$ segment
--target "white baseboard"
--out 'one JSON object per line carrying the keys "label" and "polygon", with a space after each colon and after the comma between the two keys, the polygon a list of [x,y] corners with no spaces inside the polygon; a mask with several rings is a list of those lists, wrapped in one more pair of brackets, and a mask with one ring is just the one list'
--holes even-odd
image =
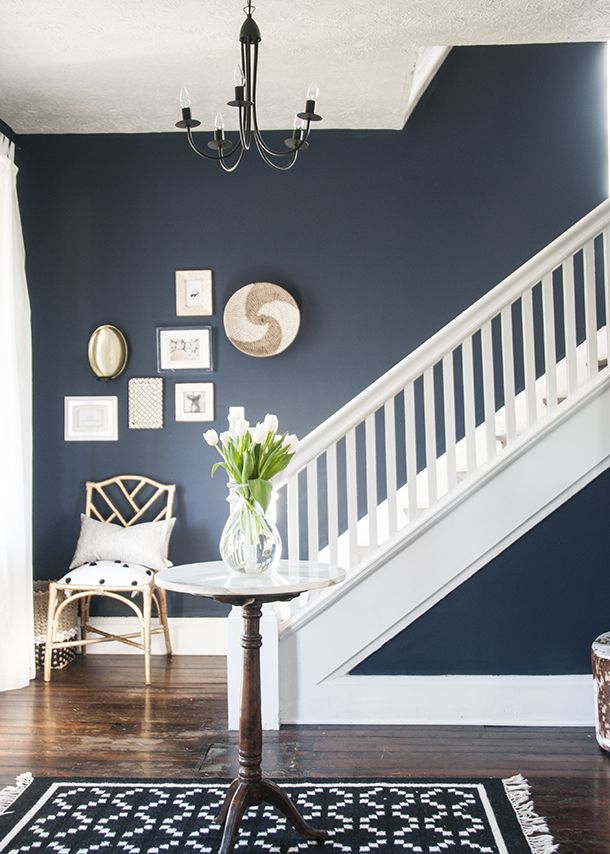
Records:
{"label": "white baseboard", "polygon": [[281,722],[287,724],[387,724],[531,726],[593,726],[595,718],[593,678],[587,675],[533,676],[486,676],[349,676],[332,678],[318,685],[296,701],[296,709],[281,709]]}
{"label": "white baseboard", "polygon": [[[227,617],[169,617],[169,623],[174,655],[227,655]],[[114,634],[126,634],[140,630],[137,617],[125,617],[91,617],[91,625],[98,626],[101,630]],[[143,654],[140,650],[118,642],[109,642],[89,645],[87,654]],[[164,637],[160,634],[152,636],[152,654],[165,654]]]}

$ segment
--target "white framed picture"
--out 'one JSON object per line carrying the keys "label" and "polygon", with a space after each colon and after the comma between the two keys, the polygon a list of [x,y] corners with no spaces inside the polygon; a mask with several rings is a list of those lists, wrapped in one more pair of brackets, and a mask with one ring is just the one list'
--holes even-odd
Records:
{"label": "white framed picture", "polygon": [[118,398],[114,396],[75,396],[71,397],[67,396],[64,400],[64,441],[118,441]]}
{"label": "white framed picture", "polygon": [[214,420],[214,383],[209,382],[205,383],[175,383],[175,417],[177,422],[201,422]]}
{"label": "white framed picture", "polygon": [[158,328],[158,368],[159,372],[182,371],[212,371],[212,328],[207,326],[189,327]]}
{"label": "white framed picture", "polygon": [[212,270],[181,270],[176,272],[176,316],[208,316],[213,314],[212,287]]}

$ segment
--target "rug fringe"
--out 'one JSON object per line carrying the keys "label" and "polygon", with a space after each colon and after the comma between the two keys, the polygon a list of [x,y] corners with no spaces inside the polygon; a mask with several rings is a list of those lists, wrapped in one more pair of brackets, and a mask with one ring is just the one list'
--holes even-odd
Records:
{"label": "rug fringe", "polygon": [[559,845],[555,843],[545,819],[536,813],[531,796],[531,789],[527,780],[521,774],[502,780],[507,795],[513,807],[533,854],[552,854],[559,851]]}
{"label": "rug fringe", "polygon": [[3,787],[0,791],[0,815],[5,814],[17,799],[33,781],[33,775],[28,771],[17,776],[15,785]]}

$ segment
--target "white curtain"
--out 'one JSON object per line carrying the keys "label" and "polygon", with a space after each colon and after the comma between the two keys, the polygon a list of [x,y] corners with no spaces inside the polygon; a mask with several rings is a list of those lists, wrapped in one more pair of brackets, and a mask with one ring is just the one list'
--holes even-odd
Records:
{"label": "white curtain", "polygon": [[14,163],[14,146],[0,133],[0,461],[0,691],[24,687],[34,675],[33,637],[31,518],[32,514],[31,493],[32,424],[31,411],[32,390],[30,312],[25,273],[25,257],[16,188],[17,169]]}

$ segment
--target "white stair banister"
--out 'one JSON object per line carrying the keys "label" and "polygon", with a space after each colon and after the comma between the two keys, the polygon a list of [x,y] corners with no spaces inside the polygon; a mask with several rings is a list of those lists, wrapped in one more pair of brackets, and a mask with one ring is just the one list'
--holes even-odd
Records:
{"label": "white stair banister", "polygon": [[604,293],[606,313],[606,348],[607,360],[610,365],[610,228],[605,228],[603,232],[602,244],[603,248],[604,266]]}
{"label": "white stair banister", "polygon": [[337,469],[337,448],[336,444],[332,444],[329,448],[326,455],[327,489],[327,501],[329,552],[330,563],[333,565],[338,565],[338,492]]}
{"label": "white stair banister", "polygon": [[555,319],[553,285],[553,275],[551,271],[545,275],[542,282],[544,348],[546,387],[546,401],[550,411],[558,404],[557,391],[557,375],[555,329]]}
{"label": "white stair banister", "polygon": [[357,526],[358,522],[358,499],[356,467],[356,442],[355,427],[348,430],[345,440],[346,456],[346,479],[347,501],[348,542],[349,546],[348,569],[356,566],[358,559]]}
{"label": "white stair banister", "polygon": [[377,523],[377,460],[375,414],[374,412],[366,416],[365,423],[365,446],[366,468],[366,484],[369,549],[374,550],[377,546],[378,534]]}
{"label": "white stair banister", "polygon": [[574,277],[574,264],[573,257],[571,256],[562,263],[562,275],[564,318],[564,327],[566,362],[567,394],[571,396],[576,390],[578,381],[577,372],[576,349],[576,327]]}
{"label": "white stair banister", "polygon": [[495,316],[509,303],[519,298],[525,290],[534,286],[548,271],[561,265],[563,261],[581,249],[587,239],[600,233],[610,220],[610,200],[605,201],[519,268],[430,338],[303,438],[294,459],[283,474],[280,483],[284,482],[293,471],[301,469],[310,459],[323,453],[331,442],[339,441],[349,430],[363,421],[363,414],[376,410],[391,396],[398,395],[410,378],[420,376],[428,366],[441,360],[444,354],[480,329],[484,321]]}
{"label": "white stair banister", "polygon": [[456,446],[455,401],[454,374],[453,352],[448,352],[442,359],[443,381],[444,424],[445,434],[445,454],[447,478],[447,490],[452,489],[457,483]]}
{"label": "white stair banister", "polygon": [[501,331],[504,398],[506,443],[511,443],[516,436],[515,391],[512,310],[512,304],[508,304],[501,310]]}
{"label": "white stair banister", "polygon": [[436,436],[436,420],[434,390],[434,369],[431,365],[424,373],[424,413],[425,435],[428,500],[429,505],[436,501],[437,495],[437,459]]}
{"label": "white stair banister", "polygon": [[417,452],[414,383],[409,381],[404,390],[406,449],[407,489],[408,497],[408,516],[409,522],[413,522],[417,517],[419,511],[417,483]]}
{"label": "white stair banister", "polygon": [[596,290],[594,244],[592,239],[585,244],[583,251],[583,262],[585,309],[586,337],[587,343],[587,357],[588,377],[592,377],[598,372],[597,329]]}
{"label": "white stair banister", "polygon": [[485,425],[486,449],[486,459],[492,459],[496,454],[496,423],[495,418],[496,414],[493,352],[491,319],[482,326],[481,335],[481,343],[484,399]]}
{"label": "white stair banister", "polygon": [[395,414],[395,399],[392,395],[384,404],[385,457],[386,467],[386,491],[388,506],[388,531],[390,537],[397,531],[397,484],[396,461],[396,437]]}
{"label": "white stair banister", "polygon": [[466,470],[469,475],[475,471],[477,464],[475,428],[476,424],[474,378],[473,341],[471,335],[462,344],[462,374],[464,410],[464,420],[466,451]]}
{"label": "white stair banister", "polygon": [[[598,333],[596,251],[603,258],[605,318],[610,304],[610,259],[608,254],[610,207],[608,199],[532,258],[305,437],[275,487],[287,495],[283,505],[289,559],[303,558],[299,529],[307,517],[306,546],[308,559],[341,563],[352,575],[405,533],[405,529],[428,519],[445,497],[485,467],[491,467],[527,431],[537,429],[541,419],[554,414],[559,402],[581,391],[583,383],[595,381],[600,370],[599,349],[608,349],[607,329]],[[584,352],[577,339],[575,258],[582,259],[585,317],[586,366],[578,354]],[[519,312],[522,354],[515,355],[513,312]],[[563,326],[566,356],[557,362],[556,326]],[[404,432],[396,430],[396,398],[403,396]],[[497,402],[495,378],[502,372],[503,401]],[[304,596],[290,608],[293,615],[308,603]],[[560,274],[562,299],[556,301],[556,292]],[[454,370],[457,359],[461,361],[461,377]],[[315,605],[321,597],[311,596],[307,606]],[[385,496],[378,478],[385,473]],[[442,404],[438,383],[442,376]],[[515,371],[522,364],[522,379]],[[324,500],[323,465],[326,477]],[[444,434],[444,446],[437,444]]]}

